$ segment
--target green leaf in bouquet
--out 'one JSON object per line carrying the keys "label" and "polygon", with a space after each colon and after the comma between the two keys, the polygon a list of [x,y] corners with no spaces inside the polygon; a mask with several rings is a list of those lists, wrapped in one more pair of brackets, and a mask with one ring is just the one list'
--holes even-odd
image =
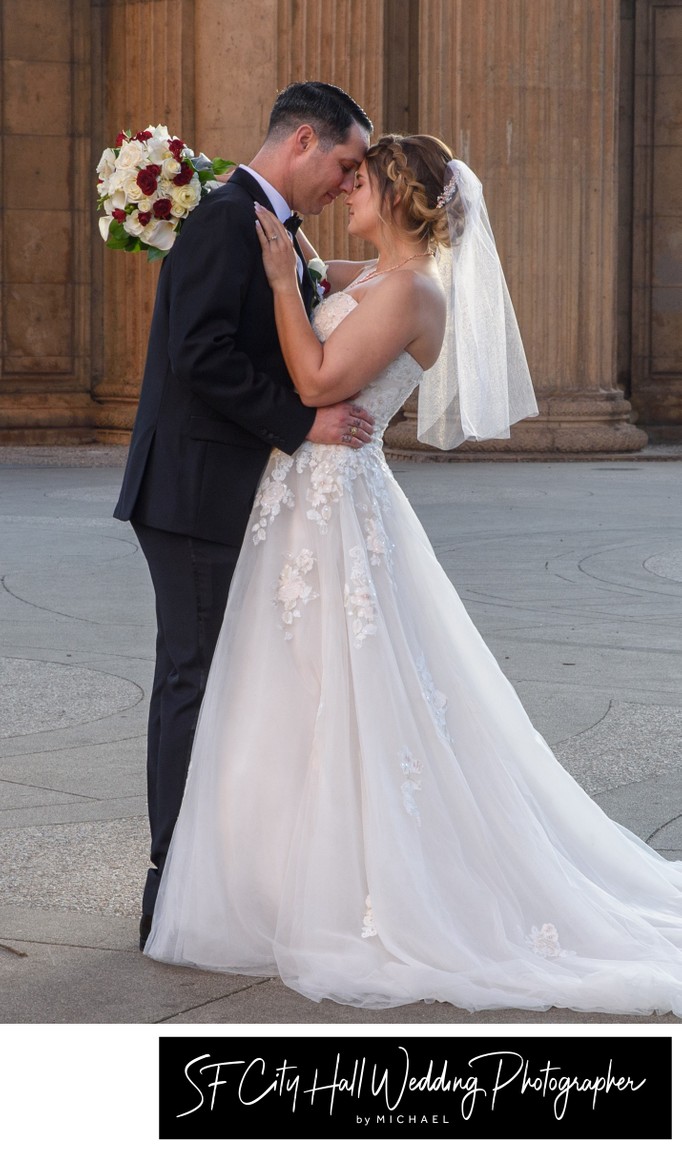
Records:
{"label": "green leaf in bouquet", "polygon": [[163,251],[155,247],[149,246],[147,252],[147,258],[148,262],[153,262],[163,260],[168,253],[168,250]]}
{"label": "green leaf in bouquet", "polygon": [[112,220],[109,229],[108,237],[106,242],[107,246],[115,250],[131,250],[129,246],[132,237],[126,232],[122,224],[116,220]]}
{"label": "green leaf in bouquet", "polygon": [[236,166],[234,162],[219,157],[212,159],[212,166],[215,176],[223,174],[232,167]]}

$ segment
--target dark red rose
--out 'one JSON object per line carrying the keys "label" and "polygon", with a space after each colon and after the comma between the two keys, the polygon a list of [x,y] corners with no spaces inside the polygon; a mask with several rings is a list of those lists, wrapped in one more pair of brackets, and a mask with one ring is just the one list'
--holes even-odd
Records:
{"label": "dark red rose", "polygon": [[323,278],[320,282],[320,286],[323,290],[323,294],[326,296],[331,289],[331,285],[329,281]]}
{"label": "dark red rose", "polygon": [[160,166],[155,164],[148,164],[145,169],[147,171],[152,175],[157,178],[161,175],[162,170]]}
{"label": "dark red rose", "polygon": [[186,162],[182,162],[181,166],[181,170],[173,179],[173,183],[178,186],[185,186],[190,182],[194,174],[194,170],[190,164]]}
{"label": "dark red rose", "polygon": [[135,135],[134,139],[142,143],[144,143],[148,139],[152,137],[153,133],[149,131],[140,131]]}
{"label": "dark red rose", "polygon": [[168,142],[168,148],[169,150],[176,160],[180,160],[181,154],[185,147],[185,145],[183,141],[179,139],[173,139]]}
{"label": "dark red rose", "polygon": [[143,169],[137,174],[136,182],[145,196],[149,197],[154,194],[157,188],[157,179],[155,175],[147,169]]}
{"label": "dark red rose", "polygon": [[123,222],[126,220],[127,216],[125,211],[121,209],[113,209],[112,214],[113,218],[119,222]]}
{"label": "dark red rose", "polygon": [[171,215],[172,201],[168,198],[161,198],[153,204],[153,213],[155,218],[165,220],[170,219]]}
{"label": "dark red rose", "polygon": [[152,217],[152,213],[148,212],[138,211],[138,218],[139,222],[142,226],[146,226],[150,221]]}
{"label": "dark red rose", "polygon": [[116,140],[115,147],[120,148],[123,144],[127,142],[128,138],[125,132],[121,132],[117,135]]}

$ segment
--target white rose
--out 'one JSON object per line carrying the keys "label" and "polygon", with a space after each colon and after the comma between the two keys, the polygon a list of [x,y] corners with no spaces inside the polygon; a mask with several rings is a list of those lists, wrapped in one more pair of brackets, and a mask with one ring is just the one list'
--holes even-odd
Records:
{"label": "white rose", "polygon": [[170,157],[163,160],[162,167],[162,177],[169,180],[170,180],[181,171],[181,164],[171,155]]}
{"label": "white rose", "polygon": [[172,180],[161,178],[158,183],[158,194],[159,198],[172,198],[176,186],[174,184]]}
{"label": "white rose", "polygon": [[121,184],[121,188],[129,202],[138,203],[145,198],[142,190],[137,183],[137,172],[129,169]]}
{"label": "white rose", "polygon": [[172,198],[174,206],[182,207],[189,211],[193,209],[199,201],[201,197],[201,185],[198,179],[195,184],[193,177],[190,183],[182,187],[174,187]]}
{"label": "white rose", "polygon": [[132,140],[122,145],[117,161],[118,168],[132,168],[146,163],[146,148],[138,141]]}
{"label": "white rose", "polygon": [[328,269],[323,260],[318,257],[314,257],[308,261],[308,268],[313,272],[317,272],[321,278],[325,278]]}
{"label": "white rose", "polygon": [[181,219],[186,218],[189,214],[188,209],[174,203],[169,211],[173,217],[177,219]]}

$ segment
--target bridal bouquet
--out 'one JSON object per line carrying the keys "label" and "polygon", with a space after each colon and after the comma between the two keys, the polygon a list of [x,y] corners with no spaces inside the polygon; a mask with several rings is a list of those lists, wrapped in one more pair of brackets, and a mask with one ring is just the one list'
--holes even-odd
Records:
{"label": "bridal bouquet", "polygon": [[218,185],[216,178],[234,166],[233,162],[218,158],[211,160],[202,155],[198,156],[180,139],[171,135],[165,125],[151,126],[134,134],[128,131],[119,133],[114,146],[104,150],[97,166],[98,209],[104,213],[99,219],[100,233],[107,246],[115,250],[134,251],[147,250],[149,260],[162,259],[171,248],[183,222],[204,196]]}

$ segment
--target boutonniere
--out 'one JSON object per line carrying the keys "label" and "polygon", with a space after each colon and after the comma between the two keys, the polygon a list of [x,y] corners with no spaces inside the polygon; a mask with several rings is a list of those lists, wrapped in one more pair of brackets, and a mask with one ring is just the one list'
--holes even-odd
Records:
{"label": "boutonniere", "polygon": [[202,154],[198,156],[179,138],[171,135],[165,125],[151,126],[133,135],[130,131],[120,131],[114,146],[104,150],[97,166],[98,209],[104,213],[99,220],[100,234],[109,248],[127,251],[147,251],[149,260],[161,259],[168,253],[188,215],[213,188],[220,186],[218,179],[235,163],[218,158],[211,160]]}
{"label": "boutonniere", "polygon": [[313,298],[313,307],[318,305],[331,289],[331,285],[326,278],[328,267],[319,257],[313,257],[307,265],[315,290],[315,294]]}

